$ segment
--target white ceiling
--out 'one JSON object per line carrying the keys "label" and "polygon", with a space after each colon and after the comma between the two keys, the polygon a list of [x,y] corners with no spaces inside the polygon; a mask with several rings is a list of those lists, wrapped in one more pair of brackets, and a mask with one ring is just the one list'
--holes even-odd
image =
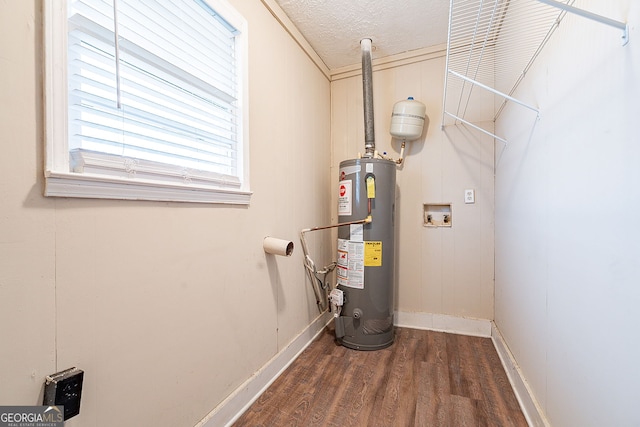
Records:
{"label": "white ceiling", "polygon": [[443,44],[447,42],[447,35],[449,0],[275,0],[321,58],[329,69],[334,69],[361,62],[360,39],[371,38],[373,45],[372,59],[380,58],[412,50]]}

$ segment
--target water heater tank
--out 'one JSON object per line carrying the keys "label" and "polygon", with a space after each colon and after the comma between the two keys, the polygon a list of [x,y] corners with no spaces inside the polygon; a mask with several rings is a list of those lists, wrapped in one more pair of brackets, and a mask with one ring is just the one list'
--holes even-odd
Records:
{"label": "water heater tank", "polygon": [[425,121],[425,116],[426,108],[424,104],[410,97],[406,100],[397,102],[394,106],[392,114],[390,132],[393,137],[404,140],[414,140],[419,138],[422,133]]}
{"label": "water heater tank", "polygon": [[[337,341],[346,347],[358,350],[376,350],[390,346],[394,339],[394,323],[395,237],[396,163],[387,159],[371,158],[343,160],[340,165],[338,212],[338,222],[345,224],[338,228],[338,235],[336,275],[339,289],[344,293],[344,302],[339,317],[335,317],[335,329]],[[369,217],[372,221],[358,226],[350,223]]]}

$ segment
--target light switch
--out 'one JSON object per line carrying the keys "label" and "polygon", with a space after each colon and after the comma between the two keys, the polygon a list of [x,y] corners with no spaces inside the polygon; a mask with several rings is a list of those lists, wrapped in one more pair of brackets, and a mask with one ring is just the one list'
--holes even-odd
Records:
{"label": "light switch", "polygon": [[472,189],[466,189],[464,195],[464,200],[466,204],[471,204],[475,203],[475,191]]}

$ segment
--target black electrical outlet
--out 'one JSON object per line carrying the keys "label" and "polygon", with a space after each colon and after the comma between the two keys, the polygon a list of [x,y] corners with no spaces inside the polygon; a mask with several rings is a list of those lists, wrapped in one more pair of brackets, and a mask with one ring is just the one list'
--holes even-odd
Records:
{"label": "black electrical outlet", "polygon": [[43,405],[52,406],[62,405],[64,408],[64,421],[79,414],[84,372],[76,367],[71,368],[46,377],[45,389]]}

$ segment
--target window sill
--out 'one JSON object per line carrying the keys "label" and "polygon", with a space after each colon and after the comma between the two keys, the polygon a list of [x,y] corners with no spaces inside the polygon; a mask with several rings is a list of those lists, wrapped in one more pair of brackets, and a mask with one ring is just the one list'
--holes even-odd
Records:
{"label": "window sill", "polygon": [[90,174],[69,173],[48,171],[45,175],[45,185],[44,196],[51,197],[92,198],[103,199],[138,200],[224,204],[248,205],[252,192],[232,189],[223,189],[193,184],[175,183],[162,183],[155,181],[136,178],[127,178]]}

